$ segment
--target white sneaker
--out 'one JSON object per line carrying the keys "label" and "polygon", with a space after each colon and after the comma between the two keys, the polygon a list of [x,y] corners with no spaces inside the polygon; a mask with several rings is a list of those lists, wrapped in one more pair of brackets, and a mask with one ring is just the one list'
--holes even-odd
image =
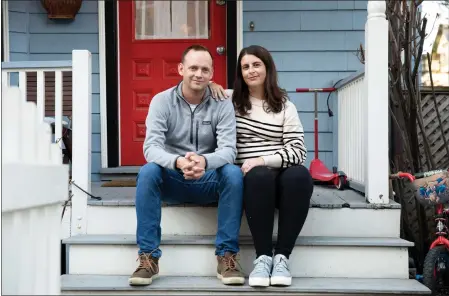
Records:
{"label": "white sneaker", "polygon": [[271,285],[276,286],[276,285],[283,286],[290,286],[292,281],[292,277],[289,270],[288,265],[288,259],[283,255],[279,254],[274,257],[273,262],[273,268],[271,276]]}
{"label": "white sneaker", "polygon": [[255,266],[253,270],[249,276],[249,285],[251,286],[268,287],[270,284],[270,273],[272,266],[272,258],[268,256],[264,255],[261,255],[253,262]]}

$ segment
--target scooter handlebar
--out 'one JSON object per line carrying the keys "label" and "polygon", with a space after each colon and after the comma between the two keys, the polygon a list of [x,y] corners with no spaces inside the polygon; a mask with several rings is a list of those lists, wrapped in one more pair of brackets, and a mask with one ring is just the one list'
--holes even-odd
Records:
{"label": "scooter handlebar", "polygon": [[332,92],[338,89],[334,88],[296,88],[296,92]]}

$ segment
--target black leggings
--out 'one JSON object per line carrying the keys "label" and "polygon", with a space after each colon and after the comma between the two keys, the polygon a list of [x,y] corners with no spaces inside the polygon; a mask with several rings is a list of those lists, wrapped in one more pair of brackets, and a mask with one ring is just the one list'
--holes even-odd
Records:
{"label": "black leggings", "polygon": [[273,250],[272,238],[273,234],[275,208],[279,208],[278,238],[274,248],[274,254],[282,254],[288,258],[292,251],[298,236],[304,224],[308,214],[310,202],[313,191],[313,182],[310,174],[307,168],[303,166],[295,166],[279,170],[273,170],[264,166],[260,166],[252,169],[247,173],[244,179],[244,207],[250,230],[252,235],[257,257],[262,255],[273,256]]}

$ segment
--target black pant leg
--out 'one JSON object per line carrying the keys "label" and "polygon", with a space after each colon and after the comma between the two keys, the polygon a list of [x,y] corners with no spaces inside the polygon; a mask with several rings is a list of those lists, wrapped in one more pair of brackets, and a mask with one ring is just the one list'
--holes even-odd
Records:
{"label": "black pant leg", "polygon": [[262,255],[272,256],[273,248],[272,240],[273,230],[276,195],[276,178],[277,172],[270,169],[264,166],[260,166],[252,169],[248,172],[244,178],[244,208],[248,223],[252,236],[256,251],[257,258]]}
{"label": "black pant leg", "polygon": [[277,179],[277,203],[279,210],[278,239],[275,248],[275,254],[282,254],[288,258],[292,251],[296,241],[302,229],[307,217],[309,209],[311,197],[313,192],[313,182],[310,174],[307,168],[303,166],[292,166],[281,171]]}

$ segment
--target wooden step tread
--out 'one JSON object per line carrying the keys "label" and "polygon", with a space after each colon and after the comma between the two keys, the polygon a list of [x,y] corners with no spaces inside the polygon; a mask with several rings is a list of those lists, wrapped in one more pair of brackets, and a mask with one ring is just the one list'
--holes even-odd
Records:
{"label": "wooden step tread", "polygon": [[[399,238],[389,237],[347,237],[303,236],[299,236],[295,245],[310,246],[345,246],[368,247],[413,247],[414,243]],[[113,235],[77,235],[63,240],[63,243],[71,245],[79,244],[86,245],[136,245],[136,239],[135,235],[127,234],[123,235],[117,234]],[[205,235],[164,235],[161,240],[161,245],[215,245],[215,236]],[[252,238],[248,236],[242,236],[240,239],[240,245],[253,245]]]}
{"label": "wooden step tread", "polygon": [[294,278],[290,287],[279,287],[253,288],[248,285],[248,281],[242,286],[225,286],[216,277],[180,277],[162,276],[155,279],[151,285],[140,287],[131,287],[128,283],[128,276],[84,275],[62,275],[61,282],[61,291],[89,291],[104,292],[111,291],[118,292],[145,291],[148,296],[150,292],[159,293],[167,292],[171,295],[178,293],[181,295],[187,292],[193,292],[197,295],[222,292],[238,295],[244,292],[257,292],[261,294],[278,295],[279,293],[296,294],[300,293],[304,295],[340,294],[345,295],[352,294],[376,294],[389,295],[402,293],[409,295],[430,295],[429,289],[415,280],[403,279],[385,279],[329,278]]}
{"label": "wooden step tread", "polygon": [[[368,203],[363,195],[358,192],[351,189],[340,191],[333,187],[329,187],[322,185],[315,185],[310,207],[315,208],[330,208],[377,209],[400,209],[400,204],[390,200],[390,203],[381,205],[373,204]],[[92,182],[91,187],[91,193],[95,196],[101,197],[103,200],[88,199],[88,206],[135,206],[135,187],[102,187],[102,182]],[[188,204],[170,205],[163,203],[163,206],[197,206],[193,204]],[[209,206],[216,207],[216,204],[206,205]]]}

